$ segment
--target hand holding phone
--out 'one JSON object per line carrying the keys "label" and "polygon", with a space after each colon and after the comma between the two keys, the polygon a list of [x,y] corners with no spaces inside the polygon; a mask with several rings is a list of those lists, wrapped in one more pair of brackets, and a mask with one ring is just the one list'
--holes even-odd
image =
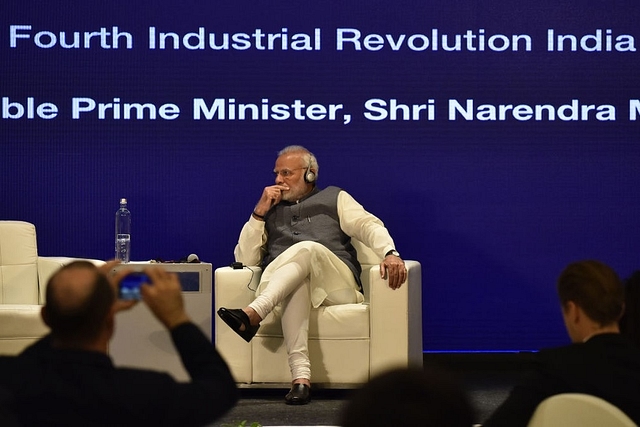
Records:
{"label": "hand holding phone", "polygon": [[119,299],[124,300],[141,300],[140,286],[144,283],[150,284],[151,282],[150,278],[146,274],[139,272],[133,272],[126,276],[122,279],[119,285],[119,290],[118,294]]}

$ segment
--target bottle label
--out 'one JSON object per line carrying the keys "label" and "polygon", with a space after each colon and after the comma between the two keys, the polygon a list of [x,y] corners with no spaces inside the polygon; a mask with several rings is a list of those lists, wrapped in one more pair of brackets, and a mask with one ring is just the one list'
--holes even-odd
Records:
{"label": "bottle label", "polygon": [[130,260],[130,234],[119,234],[116,236],[115,253],[115,258],[120,261],[127,264]]}

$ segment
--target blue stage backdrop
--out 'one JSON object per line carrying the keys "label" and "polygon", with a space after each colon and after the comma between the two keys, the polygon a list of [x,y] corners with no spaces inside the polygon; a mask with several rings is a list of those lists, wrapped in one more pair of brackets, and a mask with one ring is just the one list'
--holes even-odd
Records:
{"label": "blue stage backdrop", "polygon": [[526,351],[567,342],[555,295],[555,279],[569,261],[593,258],[609,263],[625,278],[638,268],[640,162],[639,3],[635,1],[396,1],[299,2],[195,1],[64,1],[4,0],[0,6],[1,190],[0,218],[26,220],[36,224],[40,254],[113,258],[115,213],[120,197],[127,197],[133,217],[132,259],[178,259],[193,252],[216,267],[231,264],[239,230],[250,214],[264,186],[273,183],[272,171],[277,151],[290,143],[306,145],[320,159],[319,185],[340,185],[387,224],[404,258],[421,261],[423,268],[424,351]]}

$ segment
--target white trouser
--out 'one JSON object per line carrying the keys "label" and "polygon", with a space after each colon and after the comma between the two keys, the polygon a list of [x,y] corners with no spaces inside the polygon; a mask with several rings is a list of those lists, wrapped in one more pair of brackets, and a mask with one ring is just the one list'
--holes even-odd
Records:
{"label": "white trouser", "polygon": [[311,307],[363,302],[364,298],[358,287],[352,272],[337,256],[324,246],[316,242],[306,241],[291,246],[267,266],[261,277],[261,281],[256,291],[257,298],[249,305],[263,320],[276,306],[281,303],[282,313],[281,319],[284,341],[287,350],[292,379],[310,379],[310,363],[308,353],[308,339],[309,319]]}

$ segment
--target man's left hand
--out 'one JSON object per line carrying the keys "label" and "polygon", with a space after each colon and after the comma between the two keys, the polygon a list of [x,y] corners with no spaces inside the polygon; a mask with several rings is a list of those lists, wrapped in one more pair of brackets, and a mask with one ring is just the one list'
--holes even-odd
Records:
{"label": "man's left hand", "polygon": [[382,279],[389,279],[389,287],[395,290],[399,288],[407,280],[407,270],[404,261],[399,257],[392,255],[387,255],[380,265],[380,272]]}

